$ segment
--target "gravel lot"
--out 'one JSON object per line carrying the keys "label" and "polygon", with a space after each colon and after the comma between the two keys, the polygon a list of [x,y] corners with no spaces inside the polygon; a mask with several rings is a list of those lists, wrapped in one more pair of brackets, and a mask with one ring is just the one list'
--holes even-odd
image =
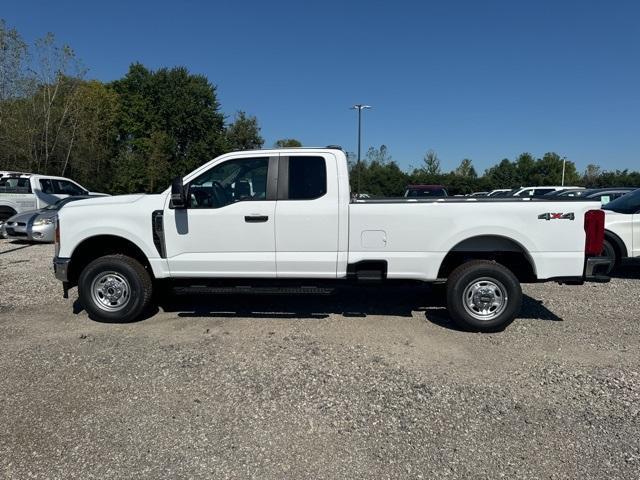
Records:
{"label": "gravel lot", "polygon": [[455,331],[440,303],[427,288],[376,290],[345,290],[332,297],[249,297],[171,298],[157,315],[131,325],[103,324],[90,320],[75,301],[75,289],[66,301],[50,269],[52,245],[29,246],[0,239],[0,478],[217,478],[368,478],[640,478],[640,267],[626,267],[608,284],[572,287],[547,284],[527,285],[523,315],[504,332],[486,335]]}

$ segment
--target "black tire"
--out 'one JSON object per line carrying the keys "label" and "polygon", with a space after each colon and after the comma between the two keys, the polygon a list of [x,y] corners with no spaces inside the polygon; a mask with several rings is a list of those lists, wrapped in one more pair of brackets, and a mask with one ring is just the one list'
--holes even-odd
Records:
{"label": "black tire", "polygon": [[7,220],[13,216],[16,215],[16,211],[9,207],[0,207],[0,223],[6,222],[6,220]]}
{"label": "black tire", "polygon": [[[92,319],[106,322],[130,322],[139,318],[145,310],[149,307],[153,292],[153,285],[150,275],[138,261],[125,255],[116,254],[101,257],[88,264],[83,270],[79,277],[78,286],[79,299]],[[100,295],[96,290],[104,290],[113,284],[112,292],[116,295],[108,298]],[[100,298],[101,298],[110,305],[101,304]],[[116,297],[119,291],[120,296],[111,302],[109,300]],[[123,305],[117,305],[120,301]]]}
{"label": "black tire", "polygon": [[[474,260],[461,265],[450,274],[447,281],[447,308],[452,319],[461,329],[484,332],[491,332],[503,329],[513,321],[520,311],[522,303],[522,291],[519,281],[511,271],[502,265],[492,261],[484,260]],[[500,306],[485,306],[498,302]]]}
{"label": "black tire", "polygon": [[606,267],[600,269],[598,273],[608,275],[619,265],[620,261],[619,255],[613,243],[609,239],[605,239],[603,244],[603,248],[602,255],[612,260],[611,261],[610,264]]}

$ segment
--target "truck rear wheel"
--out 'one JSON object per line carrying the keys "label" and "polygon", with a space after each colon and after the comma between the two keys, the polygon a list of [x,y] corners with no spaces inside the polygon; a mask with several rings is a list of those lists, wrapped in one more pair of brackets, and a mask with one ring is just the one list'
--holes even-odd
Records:
{"label": "truck rear wheel", "polygon": [[128,322],[137,319],[145,310],[149,306],[152,295],[152,283],[150,275],[138,261],[127,256],[118,254],[100,257],[87,265],[83,270],[79,278],[78,285],[79,298],[92,319],[108,322]]}
{"label": "truck rear wheel", "polygon": [[452,272],[447,281],[447,307],[450,314],[455,323],[462,328],[475,331],[488,332],[502,329],[512,322],[520,310],[522,302],[522,291],[519,281],[511,271],[502,265],[492,261],[482,260],[475,260],[463,264]]}
{"label": "truck rear wheel", "polygon": [[609,275],[620,263],[620,259],[617,253],[616,249],[613,244],[609,239],[605,239],[603,243],[603,247],[602,256],[606,257],[610,260],[610,264],[603,269],[599,272],[605,275]]}

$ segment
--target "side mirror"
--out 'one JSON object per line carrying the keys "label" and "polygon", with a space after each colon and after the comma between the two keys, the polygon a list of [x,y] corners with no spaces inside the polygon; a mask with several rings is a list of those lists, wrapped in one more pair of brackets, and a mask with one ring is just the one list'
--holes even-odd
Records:
{"label": "side mirror", "polygon": [[171,206],[176,209],[181,209],[186,208],[187,204],[186,192],[182,181],[182,177],[177,177],[173,179],[171,187]]}

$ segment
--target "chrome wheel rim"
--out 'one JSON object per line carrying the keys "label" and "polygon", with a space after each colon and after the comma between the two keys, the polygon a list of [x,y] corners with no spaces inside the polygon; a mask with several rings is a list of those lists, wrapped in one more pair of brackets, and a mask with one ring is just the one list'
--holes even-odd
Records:
{"label": "chrome wheel rim", "polygon": [[110,271],[98,275],[93,281],[91,285],[91,293],[94,304],[104,311],[111,312],[115,312],[123,309],[129,302],[131,298],[131,289],[128,280],[122,275],[116,272]]}
{"label": "chrome wheel rim", "polygon": [[495,279],[486,277],[484,278],[476,279],[469,283],[463,292],[463,304],[465,309],[473,318],[483,321],[489,321],[495,319],[505,310],[508,303],[508,297],[506,289],[503,284]]}

